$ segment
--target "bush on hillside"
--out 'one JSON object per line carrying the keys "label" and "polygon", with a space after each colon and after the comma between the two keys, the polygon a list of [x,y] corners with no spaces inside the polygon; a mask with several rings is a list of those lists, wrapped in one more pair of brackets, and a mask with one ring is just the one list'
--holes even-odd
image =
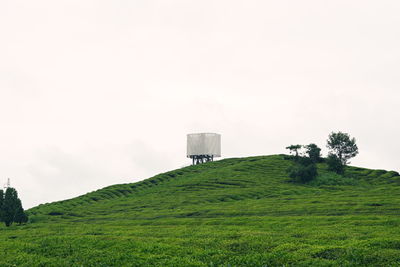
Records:
{"label": "bush on hillside", "polygon": [[344,174],[344,166],[341,161],[337,156],[333,154],[329,154],[326,160],[326,164],[328,165],[328,170],[332,171],[338,174]]}
{"label": "bush on hillside", "polygon": [[317,175],[317,169],[315,164],[306,164],[296,163],[296,164],[289,168],[288,171],[289,177],[292,178],[292,181],[297,182],[306,183],[312,181]]}
{"label": "bush on hillside", "polygon": [[[318,175],[317,170],[316,164],[319,160],[320,156],[320,149],[315,144],[311,144],[307,146],[297,145],[292,145],[286,148],[291,150],[292,154],[296,155],[286,156],[285,159],[293,160],[294,165],[289,168],[287,172],[290,178],[295,182],[306,183],[313,180]],[[300,148],[306,148],[305,156],[301,156],[299,152]]]}
{"label": "bush on hillside", "polygon": [[308,157],[298,157],[300,158],[296,158],[295,161],[297,163],[303,166],[306,166],[314,164],[313,160],[312,160]]}
{"label": "bush on hillside", "polygon": [[314,145],[313,143],[306,146],[304,146],[306,150],[306,153],[310,159],[311,160],[315,163],[321,162],[321,148],[319,148],[315,143]]}

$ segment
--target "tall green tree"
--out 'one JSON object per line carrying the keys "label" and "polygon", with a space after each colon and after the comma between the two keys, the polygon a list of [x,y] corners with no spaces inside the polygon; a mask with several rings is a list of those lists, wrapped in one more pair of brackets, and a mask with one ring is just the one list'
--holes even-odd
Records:
{"label": "tall green tree", "polygon": [[13,188],[10,187],[6,189],[5,195],[2,208],[2,214],[3,220],[6,226],[11,226],[11,225],[14,221],[18,203],[18,196],[17,191]]}
{"label": "tall green tree", "polygon": [[2,190],[0,190],[0,222],[3,222],[3,217],[2,212],[3,214],[2,210],[4,199],[4,191]]}
{"label": "tall green tree", "polygon": [[340,161],[343,166],[347,165],[349,163],[349,159],[353,158],[354,157],[359,153],[355,138],[351,138],[349,134],[345,133],[341,133],[340,131],[336,133],[332,132],[329,136],[327,142],[327,146],[330,150],[329,154],[335,155]]}

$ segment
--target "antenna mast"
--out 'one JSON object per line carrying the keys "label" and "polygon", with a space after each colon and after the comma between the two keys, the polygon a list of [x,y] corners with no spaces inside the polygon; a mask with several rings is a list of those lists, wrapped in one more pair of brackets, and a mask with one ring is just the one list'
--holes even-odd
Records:
{"label": "antenna mast", "polygon": [[7,188],[11,187],[10,184],[10,177],[9,179],[8,177],[7,182],[4,186],[4,192]]}

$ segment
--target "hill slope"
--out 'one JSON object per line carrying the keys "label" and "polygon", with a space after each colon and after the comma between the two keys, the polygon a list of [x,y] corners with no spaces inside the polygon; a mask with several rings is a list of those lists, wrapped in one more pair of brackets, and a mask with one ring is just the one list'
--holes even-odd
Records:
{"label": "hill slope", "polygon": [[312,184],[304,185],[291,183],[285,172],[291,163],[280,155],[270,156],[222,160],[197,166],[192,166],[162,174],[138,183],[111,186],[70,200],[41,205],[30,210],[32,223],[25,226],[14,226],[10,229],[0,228],[1,234],[0,244],[9,248],[0,252],[0,264],[63,266],[142,266],[146,265],[173,266],[203,266],[228,265],[235,266],[292,265],[301,266],[366,265],[400,265],[400,236],[398,229],[400,225],[400,178],[396,172],[348,167],[344,178],[328,172],[323,164],[318,165],[320,176]]}

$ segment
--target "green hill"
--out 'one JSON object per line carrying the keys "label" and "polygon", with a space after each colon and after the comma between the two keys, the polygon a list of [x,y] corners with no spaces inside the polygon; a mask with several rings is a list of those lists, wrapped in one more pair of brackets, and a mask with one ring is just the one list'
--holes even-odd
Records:
{"label": "green hill", "polygon": [[285,171],[292,163],[281,155],[228,159],[184,168],[161,174],[138,183],[115,185],[72,199],[38,206],[28,211],[32,222],[24,226],[0,227],[0,266],[311,266],[400,266],[400,178],[399,173],[351,167],[347,167],[344,177],[328,172],[324,164],[318,165],[319,177],[307,185],[291,183]]}

